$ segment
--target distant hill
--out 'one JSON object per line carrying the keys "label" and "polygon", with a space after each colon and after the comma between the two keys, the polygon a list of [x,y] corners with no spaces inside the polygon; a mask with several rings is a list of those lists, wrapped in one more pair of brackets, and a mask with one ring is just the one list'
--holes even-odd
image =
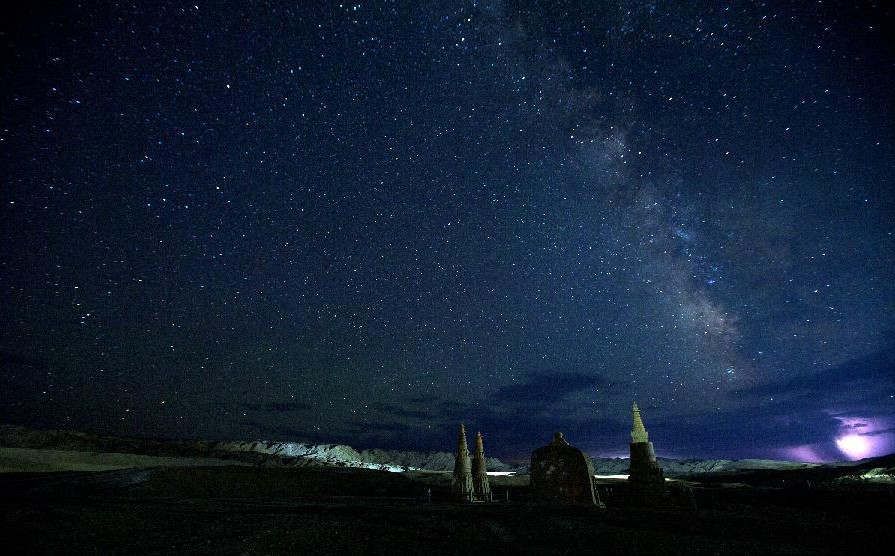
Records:
{"label": "distant hill", "polygon": [[[167,440],[105,436],[71,430],[38,430],[9,425],[0,425],[0,447],[8,448],[65,451],[84,453],[107,453],[130,454],[169,458],[204,458],[262,465],[282,465],[305,466],[323,465],[377,469],[389,471],[420,470],[448,471],[453,469],[454,455],[447,452],[420,452],[372,449],[359,451],[349,446],[334,444],[308,444],[291,442],[245,441],[218,442],[198,440]],[[496,458],[487,458],[488,469],[492,471],[517,471],[516,467],[504,463]]]}
{"label": "distant hill", "polygon": [[[452,471],[455,456],[448,452],[423,452],[371,449],[357,450],[347,445],[260,441],[240,441],[218,442],[195,440],[168,440],[106,436],[71,430],[38,430],[9,425],[0,425],[0,470],[30,470],[41,471],[65,469],[81,470],[133,467],[238,464],[274,466],[331,466],[376,469],[388,471]],[[733,475],[752,472],[842,469],[834,475],[847,480],[882,482],[895,481],[895,455],[870,460],[824,465],[809,463],[755,459],[739,460],[658,459],[668,477]],[[592,458],[595,473],[601,475],[622,475],[628,473],[628,458]],[[494,458],[488,458],[488,471],[527,474],[527,465],[511,465]],[[142,456],[127,458],[120,455]]]}
{"label": "distant hill", "polygon": [[[725,473],[771,469],[778,470],[803,469],[815,467],[819,464],[810,463],[756,459],[733,460],[715,459],[702,460],[698,459],[689,459],[681,460],[662,458],[657,458],[666,476],[672,477],[710,473]],[[623,474],[627,473],[629,462],[628,458],[592,458],[595,472],[599,474]]]}

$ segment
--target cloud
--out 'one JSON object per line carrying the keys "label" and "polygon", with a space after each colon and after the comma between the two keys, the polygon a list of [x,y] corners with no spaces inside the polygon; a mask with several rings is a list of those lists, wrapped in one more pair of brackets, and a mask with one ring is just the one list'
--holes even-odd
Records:
{"label": "cloud", "polygon": [[486,439],[486,451],[490,455],[512,460],[526,460],[533,450],[548,443],[556,431],[562,431],[568,440],[581,449],[593,453],[601,453],[611,450],[626,450],[627,423],[597,417],[579,418],[548,412],[531,412],[519,407],[506,412],[482,405],[469,404],[462,418],[447,418],[442,414],[436,414],[431,421],[424,423],[413,423],[396,421],[372,424],[359,422],[354,423],[359,432],[352,435],[349,443],[357,447],[367,447],[443,451],[452,452],[456,447],[457,425],[462,422],[466,425],[469,433],[481,431]]}
{"label": "cloud", "polygon": [[545,373],[532,374],[527,381],[508,385],[499,389],[491,396],[491,400],[500,403],[543,405],[559,401],[571,394],[584,390],[606,386],[607,382],[602,376],[577,372]]}
{"label": "cloud", "polygon": [[309,409],[312,407],[307,403],[294,400],[288,400],[284,401],[277,401],[245,404],[249,410],[255,411],[276,413],[280,413],[304,411]]}
{"label": "cloud", "polygon": [[682,417],[670,417],[647,421],[646,425],[658,453],[689,457],[753,458],[757,457],[778,458],[783,457],[783,450],[796,446],[818,446],[831,443],[841,429],[841,421],[827,411],[819,409],[809,409],[790,403],[777,403],[761,406],[700,413]]}
{"label": "cloud", "polygon": [[414,409],[409,407],[401,406],[394,404],[380,403],[376,403],[371,406],[376,410],[391,417],[394,417],[406,419],[416,419],[420,420],[432,418],[432,412],[425,409]]}
{"label": "cloud", "polygon": [[487,398],[476,402],[449,400],[426,400],[425,408],[415,407],[412,403],[405,407],[390,404],[376,407],[392,419],[379,425],[385,429],[369,430],[360,434],[374,438],[387,431],[407,444],[399,447],[408,448],[410,440],[424,444],[430,449],[453,451],[457,424],[465,423],[470,431],[481,431],[486,436],[489,454],[512,459],[526,459],[532,450],[549,442],[554,432],[561,431],[580,448],[593,452],[625,448],[627,424],[595,415],[581,414],[580,403],[567,403],[567,399],[575,394],[597,388],[612,388],[602,376],[580,372],[541,372],[529,375],[525,380],[500,388]]}
{"label": "cloud", "polygon": [[[738,390],[730,393],[731,397],[743,400],[753,400],[765,398],[786,399],[797,399],[808,407],[830,409],[837,405],[858,403],[867,406],[875,405],[873,400],[883,394],[891,393],[895,387],[895,345],[874,353],[813,374],[802,374],[770,381],[753,387]],[[891,405],[884,412],[891,412]]]}
{"label": "cloud", "polygon": [[339,444],[352,444],[353,435],[343,433],[323,432],[312,430],[306,430],[300,427],[278,423],[267,423],[255,421],[243,421],[243,425],[266,436],[265,440],[277,442],[287,442]]}
{"label": "cloud", "polygon": [[481,431],[485,436],[489,455],[518,460],[527,458],[532,450],[549,442],[554,432],[563,431],[568,439],[582,449],[595,453],[626,448],[627,424],[595,415],[581,414],[580,402],[570,403],[567,398],[594,388],[613,389],[602,376],[578,372],[542,372],[529,375],[523,381],[500,388],[484,400],[473,401],[442,399],[430,396],[413,396],[405,403],[375,403],[370,406],[376,413],[320,435],[317,431],[305,431],[290,424],[286,426],[263,423],[253,424],[262,432],[289,437],[298,437],[329,442],[345,442],[357,448],[372,448],[453,451],[456,447],[456,426],[464,422],[470,431]]}
{"label": "cloud", "polygon": [[869,431],[863,431],[856,434],[863,436],[873,436],[886,435],[895,433],[895,427],[890,427],[882,429]]}
{"label": "cloud", "polygon": [[430,394],[422,394],[420,395],[415,395],[408,398],[408,401],[412,403],[420,403],[420,404],[437,402],[443,398]]}
{"label": "cloud", "polygon": [[628,429],[627,424],[611,419],[592,417],[580,418],[546,412],[526,413],[523,409],[505,414],[486,412],[479,415],[472,421],[472,425],[485,433],[493,452],[510,456],[514,458],[527,457],[531,451],[550,442],[554,432],[563,432],[566,438],[579,448],[591,453],[596,453],[627,448],[625,436]]}

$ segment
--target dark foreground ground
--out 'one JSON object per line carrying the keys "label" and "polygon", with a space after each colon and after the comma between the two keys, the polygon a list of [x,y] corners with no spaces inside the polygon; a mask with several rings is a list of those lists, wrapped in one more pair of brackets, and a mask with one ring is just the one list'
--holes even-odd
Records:
{"label": "dark foreground ground", "polygon": [[[374,471],[318,468],[288,469],[278,468],[220,467],[114,471],[98,473],[0,474],[0,542],[4,554],[430,554],[629,554],[633,553],[692,554],[866,554],[886,552],[895,540],[895,499],[891,486],[848,489],[713,485],[693,489],[698,509],[615,507],[604,509],[539,507],[526,502],[527,488],[515,479],[495,479],[495,492],[510,503],[458,505],[443,501],[445,476],[408,476]],[[623,484],[603,490],[606,501],[619,500]]]}

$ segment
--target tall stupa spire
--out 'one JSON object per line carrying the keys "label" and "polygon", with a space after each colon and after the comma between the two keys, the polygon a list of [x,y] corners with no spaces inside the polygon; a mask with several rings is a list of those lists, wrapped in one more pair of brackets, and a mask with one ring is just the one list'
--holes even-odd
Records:
{"label": "tall stupa spire", "polygon": [[633,408],[633,425],[631,435],[632,443],[649,442],[648,434],[643,423],[638,405],[634,401]]}
{"label": "tall stupa spire", "polygon": [[460,424],[458,436],[458,446],[455,461],[452,484],[452,493],[455,499],[460,500],[471,500],[473,492],[473,482],[471,464],[468,449],[464,424]]}
{"label": "tall stupa spire", "polygon": [[459,459],[463,458],[468,460],[469,456],[467,441],[466,437],[465,424],[460,424],[459,428],[458,437],[458,441],[457,458]]}
{"label": "tall stupa spire", "polygon": [[664,475],[656,457],[652,442],[649,441],[649,437],[642,420],[639,408],[635,402],[632,409],[633,423],[631,435],[629,483],[635,496],[647,503],[656,496],[665,492]]}
{"label": "tall stupa spire", "polygon": [[474,491],[476,499],[482,501],[491,501],[491,494],[486,466],[486,462],[483,445],[483,438],[481,432],[478,432],[476,436],[476,444],[474,457],[472,463],[472,471]]}

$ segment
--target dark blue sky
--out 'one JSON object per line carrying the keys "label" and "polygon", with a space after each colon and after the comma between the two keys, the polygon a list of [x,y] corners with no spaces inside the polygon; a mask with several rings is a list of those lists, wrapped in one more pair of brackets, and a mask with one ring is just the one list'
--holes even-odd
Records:
{"label": "dark blue sky", "polygon": [[87,3],[37,4],[0,16],[0,308],[0,421],[159,436],[327,441],[369,446],[450,450],[458,420],[484,431],[491,454],[523,458],[558,430],[594,455],[626,452],[630,402],[637,399],[658,452],[675,456],[839,458],[895,451],[895,319],[893,99],[892,8],[873,2],[674,3],[509,1],[412,3]]}

